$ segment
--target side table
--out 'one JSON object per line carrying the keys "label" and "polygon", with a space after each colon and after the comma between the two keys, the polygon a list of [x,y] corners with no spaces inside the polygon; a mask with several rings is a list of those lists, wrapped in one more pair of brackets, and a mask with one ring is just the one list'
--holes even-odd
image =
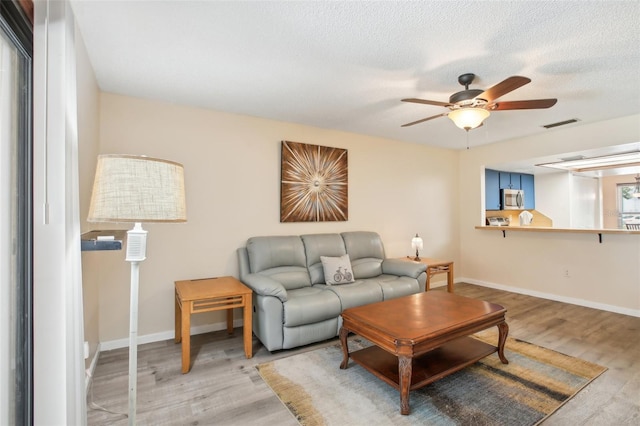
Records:
{"label": "side table", "polygon": [[188,373],[190,369],[190,330],[191,314],[222,310],[227,310],[227,330],[229,334],[233,334],[233,308],[243,308],[243,339],[246,358],[252,358],[252,290],[233,277],[232,276],[201,279],[176,281],[175,286],[175,343],[182,342],[182,374]]}
{"label": "side table", "polygon": [[427,274],[425,291],[430,290],[430,282],[432,277],[438,274],[447,273],[447,290],[450,294],[454,292],[453,286],[454,266],[454,262],[431,258],[419,258],[419,260],[414,260],[413,257],[408,256],[405,258],[401,258],[405,260],[416,261],[427,265],[426,276]]}

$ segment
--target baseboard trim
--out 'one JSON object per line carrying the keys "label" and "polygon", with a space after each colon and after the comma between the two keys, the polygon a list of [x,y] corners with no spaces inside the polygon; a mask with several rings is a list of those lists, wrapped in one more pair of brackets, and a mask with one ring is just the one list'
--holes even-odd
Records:
{"label": "baseboard trim", "polygon": [[463,282],[490,288],[546,299],[575,305],[602,310],[625,315],[637,317],[640,317],[640,310],[625,308],[613,305],[604,304],[577,298],[568,297],[521,288],[504,285],[485,281],[468,278],[458,278],[455,282]]}
{"label": "baseboard trim", "polygon": [[[137,340],[138,345],[143,344],[156,342],[175,338],[175,330],[172,329],[167,331],[139,336]],[[211,324],[191,327],[191,336],[215,331],[226,330],[227,326],[226,321]],[[99,349],[104,351],[122,348],[129,346],[129,338],[121,339],[107,341],[99,343]],[[233,323],[234,327],[241,327],[243,323],[242,319],[234,319]]]}

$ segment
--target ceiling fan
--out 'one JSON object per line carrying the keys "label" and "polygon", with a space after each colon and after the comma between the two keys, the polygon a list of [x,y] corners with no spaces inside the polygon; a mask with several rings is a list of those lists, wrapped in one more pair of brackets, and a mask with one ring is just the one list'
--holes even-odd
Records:
{"label": "ceiling fan", "polygon": [[496,101],[502,96],[530,82],[530,78],[519,76],[512,76],[486,90],[468,88],[475,78],[475,74],[471,73],[459,75],[458,82],[466,89],[450,95],[449,102],[444,102],[411,98],[402,99],[403,102],[408,102],[447,107],[449,111],[402,125],[403,128],[444,116],[448,116],[458,127],[467,131],[481,126],[484,120],[490,115],[490,111],[528,109],[541,109],[548,108],[556,104],[557,99],[545,99],[510,101]]}

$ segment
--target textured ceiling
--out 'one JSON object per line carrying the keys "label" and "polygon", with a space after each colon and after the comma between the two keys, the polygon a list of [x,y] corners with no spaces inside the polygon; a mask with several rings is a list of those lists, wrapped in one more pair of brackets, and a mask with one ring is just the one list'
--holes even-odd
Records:
{"label": "textured ceiling", "polygon": [[471,72],[478,76],[471,88],[485,89],[512,75],[528,76],[533,82],[502,97],[501,101],[558,97],[558,103],[548,110],[494,111],[481,128],[469,132],[469,145],[474,146],[552,130],[540,126],[577,117],[581,121],[571,126],[640,113],[640,1],[420,1],[412,2],[258,1],[82,1],[71,2],[100,87],[103,91],[285,121],[455,149],[467,148],[466,134],[445,117],[406,128],[400,125],[446,111],[443,107],[404,103],[400,99],[410,97],[447,101],[449,96],[463,88],[456,82],[459,74]]}

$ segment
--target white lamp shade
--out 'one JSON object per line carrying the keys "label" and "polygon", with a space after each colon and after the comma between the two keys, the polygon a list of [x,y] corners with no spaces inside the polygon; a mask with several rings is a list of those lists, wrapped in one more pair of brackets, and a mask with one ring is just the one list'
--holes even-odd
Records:
{"label": "white lamp shade", "polygon": [[88,222],[186,222],[186,208],[184,184],[184,170],[181,164],[170,161],[141,156],[123,155],[100,155],[98,159],[88,218]]}
{"label": "white lamp shade", "polygon": [[413,251],[414,250],[422,250],[423,248],[423,242],[422,238],[416,235],[417,236],[413,237],[411,243]]}
{"label": "white lamp shade", "polygon": [[473,108],[467,107],[453,110],[447,115],[454,123],[458,127],[465,130],[473,129],[481,125],[484,120],[490,115],[489,111],[482,108]]}

